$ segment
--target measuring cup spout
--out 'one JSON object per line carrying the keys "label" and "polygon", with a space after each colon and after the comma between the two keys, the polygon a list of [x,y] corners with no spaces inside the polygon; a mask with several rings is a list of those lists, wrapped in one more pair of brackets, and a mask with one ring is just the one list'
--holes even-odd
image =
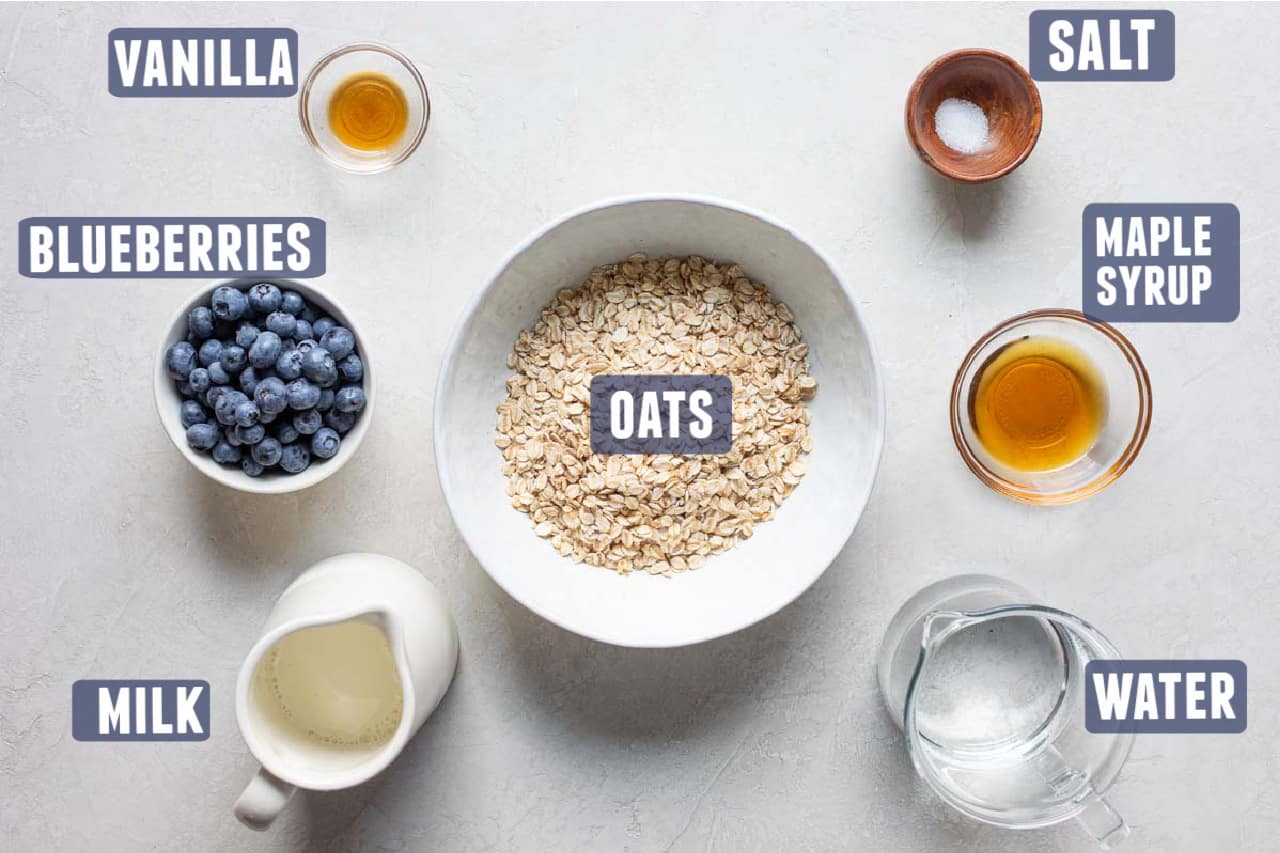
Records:
{"label": "measuring cup spout", "polygon": [[1097,840],[1102,850],[1110,850],[1128,838],[1130,830],[1124,819],[1103,796],[1092,796],[1083,811],[1077,816],[1077,820],[1088,833]]}
{"label": "measuring cup spout", "polygon": [[965,613],[954,611],[939,610],[930,612],[924,616],[921,641],[923,647],[928,648],[939,643],[965,627],[979,620]]}

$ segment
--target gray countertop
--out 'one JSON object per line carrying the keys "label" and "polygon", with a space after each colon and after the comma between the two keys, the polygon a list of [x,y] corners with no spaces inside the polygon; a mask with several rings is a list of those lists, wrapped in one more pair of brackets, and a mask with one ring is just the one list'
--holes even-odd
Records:
{"label": "gray countertop", "polygon": [[[0,578],[0,797],[6,850],[85,850],[1092,850],[1076,827],[1015,834],[963,822],[917,782],[874,686],[874,653],[891,613],[918,586],[958,571],[1002,573],[1103,628],[1130,657],[1240,657],[1250,666],[1249,730],[1243,735],[1141,737],[1114,795],[1142,851],[1268,850],[1280,828],[1277,668],[1280,345],[1274,266],[1280,247],[1276,32],[1280,6],[1177,6],[1177,78],[1168,84],[1043,84],[1044,134],[1027,165],[998,184],[968,188],[941,182],[916,160],[903,135],[901,108],[910,80],[931,58],[954,47],[989,46],[1026,60],[1028,5],[729,6],[5,5],[0,10],[0,223]],[[873,499],[849,545],[810,592],[761,625],[705,645],[668,651],[613,649],[563,632],[510,601],[481,571],[455,531],[437,486],[430,429],[435,372],[462,308],[513,244],[557,213],[612,195],[661,189],[720,195],[774,214],[815,240],[850,277],[884,363],[889,435]],[[32,215],[315,215],[328,221],[330,287],[378,338],[383,365],[377,418],[355,462],[302,495],[258,498],[232,493],[199,476],[170,446],[153,411],[150,371],[165,323],[198,282],[35,280],[17,277],[17,220]],[[1000,319],[1034,307],[1080,305],[1080,211],[1091,201],[1228,201],[1241,209],[1243,309],[1231,325],[1126,325],[1154,382],[1154,425],[1139,461],[1110,491],[1067,509],[1032,509],[991,494],[962,466],[945,419],[951,376],[970,343]],[[414,564],[445,590],[458,620],[463,653],[453,691],[390,771],[354,791],[300,796],[268,834],[254,835],[233,820],[230,806],[255,767],[234,725],[234,676],[273,600],[297,573],[325,555],[350,550],[380,551]],[[306,148],[292,100],[128,100],[107,95],[103,48],[113,26],[290,26],[299,30],[302,68],[339,43],[375,39],[399,46],[422,67],[435,109],[424,147],[404,167],[370,179],[339,174]],[[70,737],[70,685],[76,678],[204,677],[213,687],[212,737],[190,744],[81,744]]]}

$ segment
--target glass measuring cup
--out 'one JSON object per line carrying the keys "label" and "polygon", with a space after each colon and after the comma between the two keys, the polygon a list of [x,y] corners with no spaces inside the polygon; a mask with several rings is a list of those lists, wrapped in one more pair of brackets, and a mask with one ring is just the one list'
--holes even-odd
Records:
{"label": "glass measuring cup", "polygon": [[903,729],[907,750],[919,775],[941,799],[970,818],[1006,828],[1022,829],[1042,827],[1075,818],[1106,850],[1128,837],[1129,827],[1103,796],[1115,780],[1133,745],[1133,734],[1092,734],[1085,730],[1084,669],[1089,660],[1120,658],[1119,652],[1101,633],[1080,618],[1042,604],[1024,588],[998,577],[974,574],[956,576],[927,586],[909,599],[891,621],[879,653],[878,678],[882,695],[896,723]]}

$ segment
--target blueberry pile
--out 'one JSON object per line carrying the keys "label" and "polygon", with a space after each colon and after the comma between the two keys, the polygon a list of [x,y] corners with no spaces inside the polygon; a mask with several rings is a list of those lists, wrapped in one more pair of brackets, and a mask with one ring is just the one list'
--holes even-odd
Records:
{"label": "blueberry pile", "polygon": [[367,401],[363,387],[364,368],[353,333],[305,301],[301,295],[262,281],[243,291],[227,285],[214,290],[208,305],[194,306],[188,314],[188,336],[168,348],[164,365],[184,398],[180,410],[188,444],[226,466],[239,466],[249,476],[256,477],[273,468],[293,475],[308,469],[313,459],[326,460],[338,454],[343,437],[352,429]]}

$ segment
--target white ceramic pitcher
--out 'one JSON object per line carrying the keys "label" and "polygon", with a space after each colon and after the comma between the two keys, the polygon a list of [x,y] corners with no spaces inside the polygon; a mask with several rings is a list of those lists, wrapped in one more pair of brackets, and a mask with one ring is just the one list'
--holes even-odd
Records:
{"label": "white ceramic pitcher", "polygon": [[[330,557],[304,572],[284,591],[267,619],[263,636],[256,642],[239,671],[235,713],[248,748],[262,765],[235,805],[235,816],[253,829],[264,830],[282,810],[296,788],[333,790],[361,784],[387,767],[440,702],[452,680],[458,653],[457,631],[442,594],[419,571],[393,558],[374,554],[354,553]],[[376,744],[337,747],[303,736],[278,722],[280,716],[255,678],[259,664],[283,638],[300,630],[345,623],[356,619],[374,626],[386,634],[399,681],[403,704],[398,724],[389,739]]]}

